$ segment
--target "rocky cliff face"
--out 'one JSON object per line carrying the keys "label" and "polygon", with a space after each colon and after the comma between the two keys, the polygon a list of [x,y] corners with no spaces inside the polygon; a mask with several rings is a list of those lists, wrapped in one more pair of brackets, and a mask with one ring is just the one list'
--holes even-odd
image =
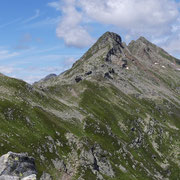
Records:
{"label": "rocky cliff face", "polygon": [[179,112],[180,108],[180,83],[179,60],[171,56],[163,50],[142,37],[128,45],[122,42],[121,37],[114,33],[107,32],[74,64],[72,68],[60,75],[49,79],[43,80],[31,86],[24,82],[1,75],[0,78],[0,124],[1,128],[0,133],[0,155],[9,151],[20,152],[27,152],[35,158],[38,173],[37,177],[43,179],[117,179],[178,179],[180,176],[180,153],[180,135],[179,131],[180,125],[180,116]]}

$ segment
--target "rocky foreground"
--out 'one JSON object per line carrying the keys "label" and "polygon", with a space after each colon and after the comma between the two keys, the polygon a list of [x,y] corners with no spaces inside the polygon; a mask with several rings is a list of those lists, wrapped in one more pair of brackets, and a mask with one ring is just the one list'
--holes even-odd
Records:
{"label": "rocky foreground", "polygon": [[[37,172],[34,158],[30,157],[25,153],[19,153],[8,152],[8,153],[0,157],[0,180],[37,180]],[[46,173],[43,173],[40,179],[41,180],[50,180],[52,179],[50,175]]]}
{"label": "rocky foreground", "polygon": [[18,179],[27,180],[36,180],[36,176],[37,172],[35,167],[35,163],[33,158],[32,157],[28,157],[27,154],[19,154],[10,152],[0,157],[0,180],[20,180]]}

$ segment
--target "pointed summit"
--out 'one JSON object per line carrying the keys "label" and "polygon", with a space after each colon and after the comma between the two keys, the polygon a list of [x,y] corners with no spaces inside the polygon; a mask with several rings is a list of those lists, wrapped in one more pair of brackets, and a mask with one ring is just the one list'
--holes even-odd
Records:
{"label": "pointed summit", "polygon": [[98,55],[99,57],[104,54],[106,53],[106,54],[111,50],[112,52],[112,49],[114,53],[118,52],[121,53],[122,51],[123,46],[121,37],[117,34],[112,32],[107,32],[103,34],[96,42],[84,55],[81,59],[84,61],[85,60],[89,59],[93,56],[94,56]]}
{"label": "pointed summit", "polygon": [[[107,77],[110,79],[114,78],[112,77],[116,69],[121,68],[126,68],[128,61],[128,60],[125,55],[127,48],[123,45],[121,37],[117,34],[112,32],[107,32],[102,35],[90,49],[78,60],[73,64],[72,68],[55,78],[47,81],[53,83],[53,81],[57,79],[59,82],[66,81],[69,83],[79,82],[85,79],[91,78],[92,76],[95,78],[100,76],[103,77]],[[109,74],[110,72],[111,76],[107,74]],[[45,84],[44,82],[43,85]]]}
{"label": "pointed summit", "polygon": [[107,32],[103,34],[97,41],[93,46],[93,47],[96,46],[100,47],[100,48],[108,45],[112,48],[115,46],[120,45],[122,48],[122,41],[121,37],[117,34],[112,32]]}
{"label": "pointed summit", "polygon": [[149,42],[145,37],[141,36],[137,39],[137,41],[148,42]]}
{"label": "pointed summit", "polygon": [[97,42],[102,41],[114,41],[120,44],[122,43],[122,39],[121,38],[118,34],[111,32],[107,31],[109,32],[104,33],[98,40]]}
{"label": "pointed summit", "polygon": [[140,36],[136,41],[134,40],[131,41],[128,46],[130,49],[135,48],[136,49],[140,47],[149,46],[154,47],[152,48],[156,48],[156,45],[152,43],[144,37],[142,36]]}
{"label": "pointed summit", "polygon": [[36,86],[42,87],[40,86],[46,87],[59,85],[66,84],[73,84],[78,83],[85,80],[92,81],[106,81],[107,79],[113,83],[119,82],[120,84],[128,80],[128,77],[135,78],[137,79],[136,83],[139,83],[139,86],[143,85],[139,79],[134,76],[140,77],[144,76],[145,80],[150,77],[156,83],[158,83],[157,78],[155,78],[152,72],[153,70],[156,72],[163,70],[164,71],[171,67],[173,62],[175,64],[175,59],[159,47],[148,41],[146,38],[142,37],[135,41],[133,41],[127,46],[123,43],[121,38],[118,34],[111,32],[107,32],[102,35],[92,47],[78,60],[73,64],[72,68],[59,75],[44,82],[43,83],[39,82]]}
{"label": "pointed summit", "polygon": [[136,40],[136,42],[140,42],[146,45],[149,45],[155,47],[157,46],[151,42],[144,37],[142,36],[140,37]]}
{"label": "pointed summit", "polygon": [[140,52],[142,53],[137,56],[139,56],[143,58],[145,57],[142,57],[144,53],[149,56],[149,53],[152,52],[157,52],[158,47],[154,44],[147,40],[145,37],[142,36],[140,37],[135,41],[133,40],[129,43],[128,48],[133,55],[137,55],[137,53],[141,53]]}

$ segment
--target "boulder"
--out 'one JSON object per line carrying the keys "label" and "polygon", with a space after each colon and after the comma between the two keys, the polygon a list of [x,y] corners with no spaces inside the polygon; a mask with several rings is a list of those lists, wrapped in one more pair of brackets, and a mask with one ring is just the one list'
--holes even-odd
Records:
{"label": "boulder", "polygon": [[0,180],[20,180],[20,178],[16,176],[2,175],[1,177],[0,175]]}
{"label": "boulder", "polygon": [[36,170],[34,158],[28,156],[27,153],[18,153],[8,152],[8,153],[0,157],[0,180],[17,180],[21,179],[26,180],[36,180],[36,176],[37,172]]}
{"label": "boulder", "polygon": [[75,79],[75,80],[77,83],[81,81],[83,79],[81,77],[77,76]]}
{"label": "boulder", "polygon": [[36,180],[36,176],[37,175],[33,174],[32,175],[22,178],[22,180]]}
{"label": "boulder", "polygon": [[109,71],[110,74],[114,74],[115,72],[113,68],[110,70]]}
{"label": "boulder", "polygon": [[123,64],[122,62],[122,68],[126,68],[127,66],[127,60],[126,59],[122,59]]}
{"label": "boulder", "polygon": [[40,180],[52,180],[52,178],[50,174],[43,172],[42,176],[41,176]]}
{"label": "boulder", "polygon": [[86,75],[88,75],[92,74],[92,71],[89,71],[84,74]]}
{"label": "boulder", "polygon": [[104,75],[104,79],[105,78],[113,79],[107,71]]}

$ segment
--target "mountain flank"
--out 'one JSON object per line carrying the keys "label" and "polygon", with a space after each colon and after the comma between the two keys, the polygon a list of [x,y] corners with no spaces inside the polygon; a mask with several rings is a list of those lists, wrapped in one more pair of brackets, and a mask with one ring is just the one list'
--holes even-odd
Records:
{"label": "mountain flank", "polygon": [[[180,70],[179,60],[171,56],[161,48],[150,42],[143,37],[126,45],[118,34],[107,32],[97,40],[97,41],[80,59],[73,64],[72,68],[59,75],[51,75],[31,85],[19,80],[0,75],[0,156],[11,151],[18,153],[26,153],[35,158],[37,179],[45,179],[47,177],[56,180],[74,179],[83,180],[102,179],[113,180],[119,179],[168,180],[177,180],[180,176],[180,80]],[[19,178],[20,174],[14,174]],[[9,173],[8,176],[15,175]]]}

